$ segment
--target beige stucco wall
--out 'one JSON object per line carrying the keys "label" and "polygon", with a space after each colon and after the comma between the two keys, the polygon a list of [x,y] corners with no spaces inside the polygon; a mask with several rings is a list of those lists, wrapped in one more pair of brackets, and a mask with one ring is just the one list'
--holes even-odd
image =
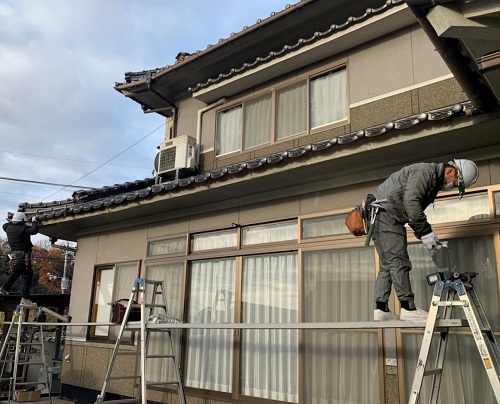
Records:
{"label": "beige stucco wall", "polygon": [[[338,55],[334,55],[313,65],[291,73],[278,80],[273,80],[230,98],[225,106],[261,94],[285,83],[318,71],[345,63],[348,67],[348,76],[349,96],[351,107],[350,123],[334,130],[336,136],[381,123],[449,105],[465,100],[462,90],[451,76],[449,70],[438,53],[419,25],[413,25]],[[228,159],[216,159],[214,149],[217,110],[223,107],[218,107],[203,113],[201,145],[203,170],[207,170],[287,149],[296,146],[293,139],[276,144],[241,153]],[[197,110],[206,105],[191,99],[180,101],[184,111],[178,116],[178,135],[193,133],[193,122],[197,120]],[[310,139],[321,140],[326,138],[317,133],[299,139]]]}

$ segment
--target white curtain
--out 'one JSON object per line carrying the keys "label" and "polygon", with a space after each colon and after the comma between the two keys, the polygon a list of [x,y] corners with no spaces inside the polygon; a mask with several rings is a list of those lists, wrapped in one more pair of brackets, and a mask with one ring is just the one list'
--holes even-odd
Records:
{"label": "white curtain", "polygon": [[291,222],[287,223],[280,223],[264,226],[248,227],[243,229],[243,245],[250,245],[268,243],[290,240],[296,240],[298,236],[297,222]]}
{"label": "white curtain", "polygon": [[337,215],[325,216],[316,218],[306,219],[302,220],[302,238],[308,238],[343,234],[350,233],[345,225],[345,221],[347,214]]}
{"label": "white curtain", "polygon": [[201,234],[192,236],[192,251],[200,251],[217,249],[222,248],[237,247],[237,237],[238,233],[237,230],[230,230],[232,231]]}
{"label": "white curtain", "polygon": [[444,200],[438,201],[428,207],[425,211],[429,222],[434,224],[458,221],[462,221],[489,218],[490,217],[489,208],[489,202],[487,193],[482,195],[476,195],[468,197]]}
{"label": "white curtain", "polygon": [[[137,263],[130,263],[128,264],[119,264],[115,266],[114,274],[113,295],[112,302],[122,299],[128,299],[130,298],[134,283],[138,276],[138,268]],[[115,326],[109,328],[109,339],[116,340],[119,332],[119,326]],[[125,332],[123,339],[124,340],[130,339],[131,332]]]}
{"label": "white curtain", "polygon": [[[235,259],[216,260],[192,263],[191,270],[188,315],[188,322],[201,324],[220,323],[234,323]],[[224,392],[231,392],[233,367],[233,330],[227,330],[193,329],[188,331],[187,345],[186,378],[186,386]]]}
{"label": "white curtain", "polygon": [[217,155],[221,155],[241,150],[242,126],[242,106],[238,106],[225,111],[218,112],[217,141]]}
{"label": "white curtain", "polygon": [[152,256],[169,254],[185,252],[186,250],[186,237],[181,237],[177,238],[164,240],[153,241],[148,243],[148,256]]}
{"label": "white curtain", "polygon": [[[377,333],[357,330],[348,331],[328,330],[313,330],[304,332],[304,358],[305,362],[304,381],[305,404],[360,403],[366,404],[379,403],[379,394],[380,378],[378,364],[379,358]],[[335,322],[368,321],[372,316],[374,305],[373,293],[375,276],[375,257],[373,248],[352,248],[350,249],[304,252],[303,262],[304,282],[304,322]]]}
{"label": "white curtain", "polygon": [[272,107],[272,96],[270,94],[245,103],[244,116],[244,147],[245,149],[271,142]]}
{"label": "white curtain", "polygon": [[347,118],[347,96],[346,73],[346,69],[342,69],[311,80],[311,128],[315,128],[343,120]]}
{"label": "white curtain", "polygon": [[[414,267],[410,274],[414,294],[418,306],[428,311],[434,287],[427,284],[425,276],[443,269],[461,273],[468,272],[478,272],[477,277],[472,281],[490,324],[494,331],[500,331],[500,318],[498,280],[493,238],[489,236],[448,240],[449,250],[447,254],[439,253],[436,266],[431,258],[431,254],[420,242],[409,246],[410,258]],[[450,335],[446,355],[445,364],[439,397],[439,402],[443,404],[447,403],[462,404],[481,402],[487,404],[496,402],[491,387],[487,381],[487,377],[472,335],[468,332],[462,335]],[[422,333],[409,334],[404,335],[403,346],[405,385],[406,397],[409,397],[409,391],[412,383],[422,339]],[[424,380],[422,395],[424,402],[428,399],[430,392],[430,381]],[[462,309],[454,308],[453,317],[465,318]],[[433,341],[428,363],[432,365],[435,351],[435,341]]]}
{"label": "white curtain", "polygon": [[277,107],[276,116],[276,137],[278,140],[307,131],[307,81],[303,81],[280,90],[276,91],[276,103]]}
{"label": "white curtain", "polygon": [[[241,364],[241,394],[249,396],[291,402],[298,402],[298,330],[243,330]],[[297,253],[271,256],[247,257],[243,261],[242,323],[289,323],[298,322],[298,284]]]}
{"label": "white curtain", "polygon": [[[163,292],[167,307],[167,318],[162,319],[165,321],[175,319],[181,320],[183,316],[182,302],[184,263],[178,263],[150,266],[146,268],[146,279],[150,280],[163,281]],[[168,380],[176,380],[173,360],[165,358],[148,358],[146,366],[146,381],[162,382]],[[148,354],[155,355],[167,355],[172,354],[168,335],[163,332],[149,332]],[[180,342],[181,330],[174,330],[171,333],[177,362],[179,365],[180,361],[181,346]],[[153,285],[147,285],[146,290],[146,303],[153,303],[153,297],[155,304],[163,304],[163,296],[159,295],[153,296]],[[159,286],[156,292],[162,292]],[[158,311],[159,314],[165,314],[161,311]]]}

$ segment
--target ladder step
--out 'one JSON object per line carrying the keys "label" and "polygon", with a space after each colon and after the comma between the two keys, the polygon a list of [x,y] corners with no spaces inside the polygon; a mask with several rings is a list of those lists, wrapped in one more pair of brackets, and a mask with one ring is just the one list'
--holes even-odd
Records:
{"label": "ladder step", "polygon": [[46,389],[46,383],[41,382],[37,381],[32,381],[30,382],[15,382],[16,386],[19,385],[38,385],[40,384],[45,386]]}
{"label": "ladder step", "polygon": [[166,306],[162,304],[145,304],[145,307],[148,308],[164,308],[166,311]]}
{"label": "ladder step", "polygon": [[116,352],[116,355],[130,356],[134,355],[132,356],[137,356],[139,353],[140,352],[124,351],[120,351]]}
{"label": "ladder step", "polygon": [[169,354],[161,355],[157,354],[155,355],[146,355],[146,358],[175,358],[175,355]]}
{"label": "ladder step", "polygon": [[431,368],[433,369],[429,369],[424,372],[424,376],[426,376],[440,374],[442,373],[442,368]]}
{"label": "ladder step", "polygon": [[155,285],[163,284],[163,281],[151,280],[144,280],[145,285],[146,284]]}
{"label": "ladder step", "polygon": [[[18,361],[17,365],[42,365],[46,364],[43,362],[37,361],[21,360],[23,361]],[[14,361],[12,360],[9,362],[14,363]]]}
{"label": "ladder step", "polygon": [[109,377],[109,380],[123,380],[127,379],[128,380],[132,380],[137,379],[141,377],[140,375],[131,375],[129,376],[113,376]]}
{"label": "ladder step", "polygon": [[155,386],[166,385],[170,385],[174,384],[178,385],[179,383],[178,381],[172,380],[173,381],[155,382],[146,382],[146,385],[149,386]]}

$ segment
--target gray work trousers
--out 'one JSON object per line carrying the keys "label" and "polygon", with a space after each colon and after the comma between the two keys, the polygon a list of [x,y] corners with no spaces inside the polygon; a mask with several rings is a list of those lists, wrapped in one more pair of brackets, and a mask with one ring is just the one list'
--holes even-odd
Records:
{"label": "gray work trousers", "polygon": [[407,249],[407,234],[404,224],[399,222],[390,216],[384,211],[379,211],[375,224],[373,236],[374,244],[381,261],[380,270],[378,274],[375,286],[375,296],[376,302],[387,303],[389,300],[392,285],[394,286],[396,294],[400,302],[404,301],[408,301],[410,309],[415,308],[414,299],[414,295],[411,288],[409,272],[412,268]]}

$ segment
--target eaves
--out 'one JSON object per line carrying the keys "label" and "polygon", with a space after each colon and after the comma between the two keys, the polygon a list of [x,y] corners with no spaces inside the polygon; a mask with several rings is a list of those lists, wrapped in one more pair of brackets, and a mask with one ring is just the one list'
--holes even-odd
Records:
{"label": "eaves", "polygon": [[[406,149],[411,148],[413,159],[430,158],[429,149],[442,150],[448,147],[449,152],[477,147],[488,147],[497,143],[490,126],[481,128],[482,137],[469,136],[476,131],[475,124],[487,125],[490,121],[498,125],[498,117],[481,116],[473,117],[474,108],[470,101],[437,110],[423,113],[299,147],[278,153],[193,175],[189,177],[157,184],[153,178],[91,190],[77,191],[71,199],[48,203],[21,203],[18,208],[29,216],[36,215],[42,222],[42,234],[68,240],[76,241],[78,236],[99,231],[107,231],[140,223],[178,218],[193,213],[220,209],[229,204],[253,203],[261,198],[285,198],[288,192],[305,192],[314,183],[327,183],[328,188],[351,184],[351,175],[367,170],[367,175],[373,174],[370,170],[388,165],[386,154],[391,153],[391,164],[397,164],[408,158]],[[408,141],[420,145],[420,156],[412,145],[408,146]]]}
{"label": "eaves", "polygon": [[[202,51],[197,51],[176,64],[161,68],[126,74],[124,83],[116,83],[115,89],[140,104],[145,112],[156,112],[165,116],[170,116],[178,98],[190,95],[190,89],[206,88],[214,80],[218,83],[228,78],[266,64],[270,61],[287,55],[334,34],[345,31],[353,31],[353,27],[366,25],[376,16],[394,8],[407,9],[402,0],[361,0],[354,2],[350,0],[342,0],[333,2],[324,0],[305,0],[287,8],[265,20],[261,21],[226,39],[221,39],[216,45],[212,45]],[[394,30],[393,24],[402,24],[397,16],[391,23],[387,18],[385,28],[381,25],[371,31],[371,39]],[[308,63],[312,62],[311,56],[323,58],[327,55],[332,55],[335,49],[331,49],[329,53],[324,49],[318,54],[308,53]],[[357,42],[368,40],[370,31],[365,29],[363,35]],[[411,14],[406,12],[405,22]],[[411,22],[415,22],[413,15]],[[277,70],[276,74],[283,73]],[[268,75],[266,79],[273,78]]]}

